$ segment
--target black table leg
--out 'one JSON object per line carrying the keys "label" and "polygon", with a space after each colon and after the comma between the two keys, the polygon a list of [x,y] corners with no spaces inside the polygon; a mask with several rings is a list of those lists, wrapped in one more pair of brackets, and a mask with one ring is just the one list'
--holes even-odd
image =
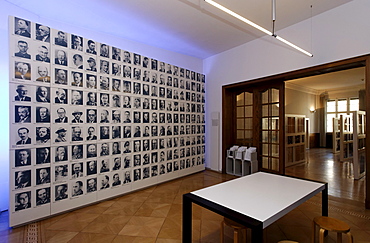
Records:
{"label": "black table leg", "polygon": [[263,230],[262,223],[261,225],[256,227],[252,228],[252,242],[255,243],[263,243]]}
{"label": "black table leg", "polygon": [[192,202],[187,196],[187,194],[184,194],[183,197],[183,211],[182,209],[183,216],[182,214],[183,219],[182,240],[182,242],[192,242]]}
{"label": "black table leg", "polygon": [[322,192],[322,216],[328,216],[328,185],[326,182],[325,187],[325,188]]}

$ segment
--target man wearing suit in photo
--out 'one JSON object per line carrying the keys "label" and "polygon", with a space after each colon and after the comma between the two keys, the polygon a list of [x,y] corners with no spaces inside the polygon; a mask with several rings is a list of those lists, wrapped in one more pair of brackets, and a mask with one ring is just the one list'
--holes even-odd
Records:
{"label": "man wearing suit in photo", "polygon": [[14,100],[17,101],[24,101],[29,102],[31,101],[31,97],[29,96],[27,96],[28,90],[26,86],[24,85],[17,85],[17,87],[16,91],[18,95],[14,97]]}
{"label": "man wearing suit in photo", "polygon": [[16,142],[16,145],[31,144],[31,138],[29,138],[29,129],[25,127],[22,127],[18,129],[18,135],[20,139],[20,140]]}
{"label": "man wearing suit in photo", "polygon": [[56,151],[55,162],[66,161],[68,160],[67,149],[68,148],[64,146],[60,146],[56,148]]}
{"label": "man wearing suit in photo", "polygon": [[18,42],[17,48],[18,46],[19,51],[13,55],[17,56],[15,57],[19,57],[29,59],[31,58],[31,55],[27,53],[29,46],[28,48],[28,43],[26,41],[20,40]]}

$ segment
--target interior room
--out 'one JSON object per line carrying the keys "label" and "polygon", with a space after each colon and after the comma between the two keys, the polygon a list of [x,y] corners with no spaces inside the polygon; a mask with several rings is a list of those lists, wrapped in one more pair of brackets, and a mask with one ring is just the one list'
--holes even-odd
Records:
{"label": "interior room", "polygon": [[[134,0],[48,1],[0,0],[0,44],[0,74],[6,85],[0,91],[1,130],[0,177],[0,239],[11,242],[189,242],[217,242],[233,242],[233,238],[241,237],[241,241],[252,242],[311,242],[313,221],[320,228],[319,216],[328,216],[341,221],[351,230],[343,230],[344,243],[353,235],[354,242],[367,242],[370,235],[370,181],[366,173],[370,167],[367,135],[369,120],[365,115],[370,108],[370,42],[369,17],[370,2],[365,0],[278,0],[216,0]],[[251,207],[221,205],[221,209],[202,191],[264,175],[315,184],[316,188],[279,211],[266,222],[244,212],[265,203],[254,202]],[[257,148],[253,157],[245,160],[248,167],[235,174],[237,168],[228,151],[233,145]],[[241,186],[259,190],[256,195],[264,194],[259,184],[251,179]],[[329,231],[324,242],[336,242],[336,234]],[[265,202],[278,205],[284,194]],[[21,90],[27,88],[30,99],[21,99]],[[40,157],[47,151],[50,160],[44,163]],[[100,167],[89,175],[90,163]],[[21,156],[25,153],[31,157],[23,165]],[[28,110],[31,118],[28,122],[21,114]],[[63,112],[68,116],[69,122],[59,121]],[[227,195],[231,190],[220,189],[217,195]],[[241,226],[243,234],[236,236],[234,230]],[[21,177],[29,177],[28,183],[20,183]],[[49,135],[48,139],[42,140],[43,131]],[[48,180],[43,182],[42,174],[48,174]],[[296,193],[306,193],[302,186]],[[47,199],[40,203],[42,192]],[[46,109],[49,117],[41,117]],[[90,80],[98,82],[89,87]],[[63,70],[68,78],[63,78]]]}

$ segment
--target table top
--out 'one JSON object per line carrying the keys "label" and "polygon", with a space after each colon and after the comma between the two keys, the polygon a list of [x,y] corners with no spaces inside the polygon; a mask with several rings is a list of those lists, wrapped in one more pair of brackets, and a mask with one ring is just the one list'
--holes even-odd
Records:
{"label": "table top", "polygon": [[323,183],[262,172],[258,172],[253,174],[229,181],[192,192],[190,193],[210,201],[227,208],[262,222],[264,228],[295,208],[318,193],[325,189],[326,185]]}

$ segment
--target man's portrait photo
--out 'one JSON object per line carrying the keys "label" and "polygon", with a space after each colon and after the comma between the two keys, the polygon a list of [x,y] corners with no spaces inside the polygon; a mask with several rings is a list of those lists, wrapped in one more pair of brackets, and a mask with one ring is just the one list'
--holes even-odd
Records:
{"label": "man's portrait photo", "polygon": [[50,87],[40,86],[38,86],[36,90],[36,100],[37,102],[50,103]]}
{"label": "man's portrait photo", "polygon": [[46,66],[38,66],[37,69],[37,76],[36,81],[41,82],[50,83],[50,79],[51,79],[49,75],[48,67]]}
{"label": "man's portrait photo", "polygon": [[92,40],[88,40],[87,43],[86,53],[94,55],[98,54],[96,52],[96,43]]}
{"label": "man's portrait photo", "polygon": [[31,144],[31,138],[29,136],[29,129],[26,127],[22,127],[18,129],[17,133],[20,139],[20,140],[16,142],[16,146],[17,145]]}
{"label": "man's portrait photo", "polygon": [[55,201],[59,201],[65,199],[69,198],[68,197],[68,184],[61,184],[63,185],[59,185],[55,186]]}
{"label": "man's portrait photo", "polygon": [[59,65],[68,66],[68,63],[66,51],[62,50],[58,49],[60,50],[57,49],[55,52],[55,61],[54,63]]}
{"label": "man's portrait photo", "polygon": [[75,35],[72,34],[71,39],[71,48],[74,50],[83,51],[83,38],[79,36]]}
{"label": "man's portrait photo", "polygon": [[36,40],[49,43],[50,41],[50,28],[47,26],[42,25],[40,24],[36,24]]}
{"label": "man's portrait photo", "polygon": [[39,123],[50,123],[50,113],[48,108],[44,107],[36,107],[36,122]]}
{"label": "man's portrait photo", "polygon": [[20,35],[21,36],[30,38],[31,37],[30,30],[30,21],[29,21],[15,17],[14,25],[15,29],[14,30],[16,35]]}
{"label": "man's portrait photo", "polygon": [[73,63],[72,62],[72,67],[79,69],[83,69],[83,59],[82,55],[78,54],[74,54],[72,57]]}
{"label": "man's portrait photo", "polygon": [[19,150],[15,150],[15,167],[26,166],[31,165],[31,150],[29,149],[17,149]]}
{"label": "man's portrait photo", "polygon": [[109,46],[105,44],[102,43],[100,46],[100,56],[103,57],[109,58]]}
{"label": "man's portrait photo", "polygon": [[66,161],[68,160],[68,153],[67,146],[58,146],[57,148],[56,146],[55,153],[55,162]]}
{"label": "man's portrait photo", "polygon": [[27,42],[22,40],[20,40],[17,42],[17,46],[18,52],[17,51],[14,55],[17,57],[29,59],[31,58],[31,56],[28,52],[29,47]]}
{"label": "man's portrait photo", "polygon": [[31,186],[31,170],[25,170],[23,171],[19,171],[15,172],[15,189],[19,189],[29,187]]}
{"label": "man's portrait photo", "polygon": [[48,47],[47,47],[43,45],[42,45],[38,47],[38,52],[36,56],[36,61],[47,62],[45,63],[50,63],[50,60]]}
{"label": "man's portrait photo", "polygon": [[48,127],[36,127],[36,143],[39,144],[45,144],[50,142],[50,128]]}
{"label": "man's portrait photo", "polygon": [[50,167],[46,167],[44,168],[36,169],[36,185],[45,184],[50,183]]}
{"label": "man's portrait photo", "polygon": [[23,192],[16,194],[15,195],[15,211],[18,211],[26,209],[31,208],[31,192],[29,191],[25,192]]}
{"label": "man's portrait photo", "polygon": [[91,175],[97,174],[97,161],[95,160],[91,161],[87,161],[86,163],[87,173],[88,176]]}
{"label": "man's portrait photo", "polygon": [[48,188],[43,188],[36,190],[36,205],[38,206],[43,205],[49,203],[50,203],[50,187],[46,187]]}
{"label": "man's portrait photo", "polygon": [[62,31],[58,31],[57,33],[57,37],[55,37],[55,45],[64,46],[62,47],[67,47],[67,37],[66,33]]}
{"label": "man's portrait photo", "polygon": [[67,85],[68,83],[67,70],[59,69],[56,68],[55,71],[55,84]]}
{"label": "man's portrait photo", "polygon": [[36,164],[43,164],[50,163],[50,147],[44,147],[40,148],[36,148]]}
{"label": "man's portrait photo", "polygon": [[31,65],[29,63],[19,62],[15,62],[15,71],[14,78],[24,80],[31,80]]}
{"label": "man's portrait photo", "polygon": [[17,85],[16,91],[17,95],[14,98],[15,101],[21,101],[30,102],[32,97],[28,96],[28,87],[24,86],[26,85],[21,84],[19,85]]}

